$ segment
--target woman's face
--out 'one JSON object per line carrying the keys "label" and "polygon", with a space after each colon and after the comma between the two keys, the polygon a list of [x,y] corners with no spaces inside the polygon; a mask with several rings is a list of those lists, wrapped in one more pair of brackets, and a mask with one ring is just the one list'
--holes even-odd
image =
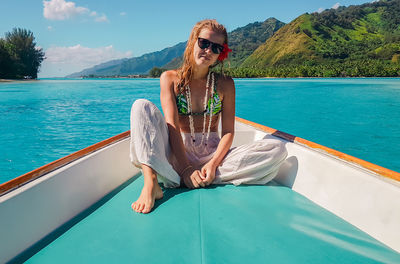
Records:
{"label": "woman's face", "polygon": [[[196,42],[194,46],[194,59],[196,66],[201,67],[208,67],[212,65],[217,61],[219,54],[215,54],[212,50],[211,45],[207,48],[203,49],[200,48],[198,44],[198,40],[196,40]],[[202,29],[198,37],[198,38],[202,38],[218,44],[223,45],[224,41],[225,40],[223,35],[214,31],[207,29]]]}

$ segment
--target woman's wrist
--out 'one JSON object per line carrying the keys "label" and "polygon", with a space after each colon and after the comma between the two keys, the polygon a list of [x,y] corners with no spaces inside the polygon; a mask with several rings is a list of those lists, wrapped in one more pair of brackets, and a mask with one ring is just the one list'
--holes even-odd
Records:
{"label": "woman's wrist", "polygon": [[212,159],[207,163],[213,168],[216,169],[219,165],[219,164],[216,160]]}

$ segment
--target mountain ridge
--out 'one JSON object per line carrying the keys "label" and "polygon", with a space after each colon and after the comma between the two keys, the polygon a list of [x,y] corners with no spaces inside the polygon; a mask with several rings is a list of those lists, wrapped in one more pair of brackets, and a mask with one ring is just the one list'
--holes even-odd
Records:
{"label": "mountain ridge", "polygon": [[[174,69],[179,67],[182,62],[182,56],[187,42],[181,42],[176,45],[162,50],[145,54],[139,57],[135,57],[127,59],[116,60],[103,63],[66,76],[67,78],[71,78],[90,75],[100,76],[123,75],[146,74],[154,67],[158,67],[168,69]],[[274,18],[269,18],[262,22],[256,22],[247,24],[246,26],[240,27],[228,33],[228,36],[230,48],[234,50],[230,55],[229,62],[231,66],[236,66],[242,63],[247,56],[251,54],[254,50],[280,28],[286,24]],[[159,57],[164,58],[167,51],[171,55],[166,59],[160,59]]]}
{"label": "mountain ridge", "polygon": [[[305,68],[318,65],[322,68],[333,68],[327,76],[364,76],[383,75],[396,76],[395,70],[399,68],[393,63],[399,62],[400,52],[400,0],[388,0],[326,10],[320,13],[303,14],[277,31],[274,35],[256,49],[239,67],[246,68],[261,69],[265,71],[269,68],[291,68],[298,67],[298,76],[325,76],[325,73],[301,73]],[[354,72],[353,67],[363,70]],[[374,66],[375,70],[367,69]],[[299,70],[300,65],[304,68]],[[381,68],[391,68],[386,70]],[[400,70],[396,75],[400,75]],[[274,75],[273,70],[270,74]]]}
{"label": "mountain ridge", "polygon": [[162,50],[149,53],[143,55],[138,57],[128,58],[117,60],[109,61],[75,73],[66,76],[66,78],[74,78],[92,74],[96,76],[106,75],[104,76],[120,75],[146,74],[151,68],[155,67],[159,67],[167,63],[173,59],[180,56],[183,52],[186,46],[186,42],[181,42],[173,46],[166,48]]}

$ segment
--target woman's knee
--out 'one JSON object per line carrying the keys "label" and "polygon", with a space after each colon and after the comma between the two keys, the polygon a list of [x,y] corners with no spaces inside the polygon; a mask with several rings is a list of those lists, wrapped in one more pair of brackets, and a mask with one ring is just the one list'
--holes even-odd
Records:
{"label": "woman's knee", "polygon": [[156,106],[150,101],[146,99],[138,99],[132,104],[131,111],[131,116],[141,115],[144,112],[142,111],[149,112],[151,111],[149,110]]}
{"label": "woman's knee", "polygon": [[266,149],[272,156],[273,160],[277,162],[280,162],[286,158],[288,154],[286,146],[286,143],[278,139],[262,139],[264,140],[260,140],[265,144]]}
{"label": "woman's knee", "polygon": [[138,109],[142,109],[148,106],[153,104],[153,103],[146,99],[137,99],[137,101],[136,99],[132,105],[132,109],[131,107],[132,110]]}

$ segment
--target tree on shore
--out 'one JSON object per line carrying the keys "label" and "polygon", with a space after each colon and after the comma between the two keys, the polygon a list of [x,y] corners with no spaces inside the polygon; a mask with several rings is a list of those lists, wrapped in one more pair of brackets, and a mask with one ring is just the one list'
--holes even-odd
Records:
{"label": "tree on shore", "polygon": [[6,42],[2,39],[0,37],[0,78],[12,78],[12,71],[13,73],[12,66],[13,62],[12,61],[8,51],[8,46]]}
{"label": "tree on shore", "polygon": [[20,79],[27,78],[36,79],[41,64],[45,57],[45,55],[42,49],[36,46],[35,38],[30,30],[15,28],[12,31],[5,34],[5,39],[0,39],[0,78]]}
{"label": "tree on shore", "polygon": [[154,67],[150,70],[149,75],[151,77],[160,77],[163,72],[167,70],[166,69],[155,67]]}

